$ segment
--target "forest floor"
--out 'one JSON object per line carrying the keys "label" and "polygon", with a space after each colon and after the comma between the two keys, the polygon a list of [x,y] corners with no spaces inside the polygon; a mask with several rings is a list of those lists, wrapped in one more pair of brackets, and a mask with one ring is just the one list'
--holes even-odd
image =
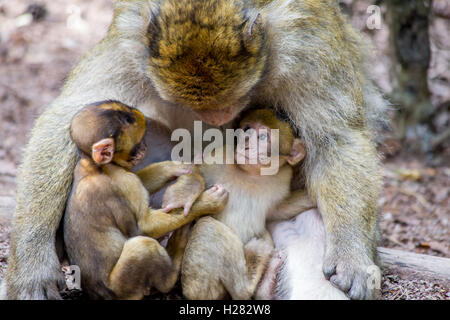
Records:
{"label": "forest floor", "polygon": [[[25,13],[29,2],[24,0],[18,0],[13,3],[0,3],[0,97],[0,196],[15,196],[15,179],[17,172],[17,166],[22,156],[22,150],[33,122],[44,106],[52,101],[57,95],[71,67],[80,57],[89,48],[105,34],[111,14],[111,1],[105,0],[90,2],[79,0],[71,0],[69,5],[63,0],[46,1],[46,15],[39,7],[31,8],[30,13]],[[383,161],[384,187],[379,200],[380,212],[381,246],[425,254],[450,258],[450,170],[448,152],[443,152],[440,156],[442,161],[435,161],[433,166],[426,165],[424,161],[413,154],[397,151]],[[450,287],[448,283],[411,276],[399,275],[389,270],[385,270],[382,281],[382,299],[450,299]],[[10,217],[0,217],[0,280],[4,276],[9,249]],[[181,298],[176,293],[163,298]]]}

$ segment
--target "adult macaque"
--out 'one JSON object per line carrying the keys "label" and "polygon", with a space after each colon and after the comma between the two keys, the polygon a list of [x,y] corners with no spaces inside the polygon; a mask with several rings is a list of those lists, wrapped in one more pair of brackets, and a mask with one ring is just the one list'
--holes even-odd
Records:
{"label": "adult macaque", "polygon": [[[326,246],[323,270],[327,278],[354,299],[371,298],[372,290],[366,286],[367,268],[374,263],[376,252],[376,201],[381,185],[378,159],[373,138],[377,120],[384,116],[385,104],[369,77],[368,46],[343,18],[336,1],[302,0],[184,0],[118,0],[115,4],[114,19],[106,37],[75,67],[60,95],[44,112],[36,122],[17,177],[17,205],[11,236],[11,247],[6,281],[7,297],[11,299],[28,299],[59,298],[57,284],[63,280],[55,248],[55,238],[72,182],[73,171],[77,160],[76,149],[70,138],[68,128],[73,115],[90,102],[113,99],[137,106],[149,117],[160,120],[171,128],[193,128],[193,120],[199,119],[211,125],[219,126],[231,121],[245,108],[257,105],[273,106],[285,112],[303,140],[308,153],[302,173],[306,178],[306,187],[310,196],[318,205],[326,229]],[[294,182],[301,181],[297,175]]]}
{"label": "adult macaque", "polygon": [[216,186],[202,193],[186,217],[182,212],[168,214],[148,207],[149,199],[148,193],[138,176],[143,174],[146,178],[146,187],[153,191],[160,189],[172,178],[187,173],[187,167],[169,161],[153,164],[135,174],[131,171],[132,167],[141,161],[147,152],[144,138],[146,131],[146,120],[142,113],[118,102],[109,101],[90,105],[80,111],[73,119],[70,130],[72,138],[80,153],[80,159],[75,169],[73,188],[69,198],[64,220],[64,240],[70,263],[80,266],[82,288],[91,298],[116,299],[141,299],[152,286],[163,292],[168,292],[176,282],[182,257],[187,240],[187,231],[183,230],[176,233],[169,243],[167,251],[155,240],[205,214],[219,212],[225,204],[227,193],[221,188]]}
{"label": "adult macaque", "polygon": [[[295,165],[305,157],[305,151],[300,139],[295,138],[289,124],[278,119],[270,109],[251,110],[240,123],[240,128],[247,132],[247,141],[242,141],[242,149],[238,146],[235,150],[236,163],[216,164],[204,164],[199,167],[207,187],[217,184],[222,185],[229,193],[229,200],[223,211],[213,218],[202,218],[193,227],[182,263],[182,280],[183,294],[189,299],[223,299],[229,294],[234,299],[250,299],[261,277],[272,250],[272,240],[265,227],[267,213],[289,195],[293,170],[291,166]],[[273,167],[275,161],[279,165],[271,175],[261,175],[263,168]],[[271,129],[279,130],[280,143],[273,137]],[[272,150],[279,150],[279,154],[271,154]],[[226,150],[216,152],[222,153],[226,159]],[[203,160],[208,163],[209,158]]]}

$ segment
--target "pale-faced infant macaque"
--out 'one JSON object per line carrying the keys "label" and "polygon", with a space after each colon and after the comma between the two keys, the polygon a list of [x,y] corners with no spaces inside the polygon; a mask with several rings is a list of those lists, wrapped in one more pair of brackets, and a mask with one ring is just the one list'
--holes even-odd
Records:
{"label": "pale-faced infant macaque", "polygon": [[[240,128],[246,131],[248,135],[243,149],[235,148],[235,158],[245,158],[242,164],[203,164],[199,166],[207,187],[220,183],[229,193],[228,202],[223,211],[213,217],[200,218],[193,228],[184,255],[182,265],[182,282],[183,294],[190,299],[223,299],[229,295],[234,299],[250,299],[252,296],[270,257],[273,246],[270,235],[266,229],[266,217],[272,210],[290,196],[290,188],[293,171],[292,167],[301,161],[306,154],[300,139],[294,137],[293,131],[289,124],[277,118],[273,111],[268,109],[249,110],[240,123]],[[271,167],[278,159],[278,169],[271,175],[261,175],[261,169]],[[302,195],[304,209],[313,206],[307,197]],[[272,158],[271,150],[276,150],[272,147],[279,148],[279,159]],[[279,129],[279,143],[272,134],[271,129]],[[257,154],[256,163],[248,161]],[[250,142],[255,138],[258,142],[258,146]]]}
{"label": "pale-faced infant macaque", "polygon": [[[167,182],[175,177],[190,172],[187,166],[168,161],[152,164],[135,174],[131,170],[146,154],[145,134],[147,129],[146,120],[142,113],[135,109],[114,101],[106,101],[87,106],[74,116],[70,129],[71,137],[78,148],[80,159],[75,169],[73,187],[68,201],[64,219],[64,240],[70,263],[79,266],[81,273],[81,287],[91,298],[102,299],[141,299],[152,286],[163,292],[169,291],[176,282],[180,264],[187,239],[187,230],[182,228],[170,239],[167,250],[155,240],[205,214],[219,213],[226,203],[227,192],[219,186],[215,186],[200,194],[187,216],[180,210],[169,213],[149,208],[149,195],[146,187],[150,190],[155,191],[163,187]],[[141,181],[139,177],[145,178],[145,187]]]}

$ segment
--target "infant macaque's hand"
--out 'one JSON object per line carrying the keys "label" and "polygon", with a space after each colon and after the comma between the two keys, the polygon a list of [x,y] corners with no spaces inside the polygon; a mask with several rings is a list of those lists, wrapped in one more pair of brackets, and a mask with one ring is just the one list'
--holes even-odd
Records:
{"label": "infant macaque's hand", "polygon": [[193,204],[205,188],[203,179],[200,175],[196,174],[185,174],[181,175],[175,183],[167,188],[163,197],[162,206],[162,211],[168,212],[174,209],[180,208],[184,208],[184,215],[187,216]]}

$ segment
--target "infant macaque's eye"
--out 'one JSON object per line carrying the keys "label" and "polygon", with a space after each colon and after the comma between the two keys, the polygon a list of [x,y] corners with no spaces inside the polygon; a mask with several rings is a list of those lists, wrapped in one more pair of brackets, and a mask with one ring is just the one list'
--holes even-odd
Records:
{"label": "infant macaque's eye", "polygon": [[134,119],[130,116],[128,114],[125,118],[125,120],[128,124],[132,124],[134,123]]}
{"label": "infant macaque's eye", "polygon": [[261,133],[258,137],[258,139],[262,141],[266,141],[268,138],[268,137],[267,133]]}

